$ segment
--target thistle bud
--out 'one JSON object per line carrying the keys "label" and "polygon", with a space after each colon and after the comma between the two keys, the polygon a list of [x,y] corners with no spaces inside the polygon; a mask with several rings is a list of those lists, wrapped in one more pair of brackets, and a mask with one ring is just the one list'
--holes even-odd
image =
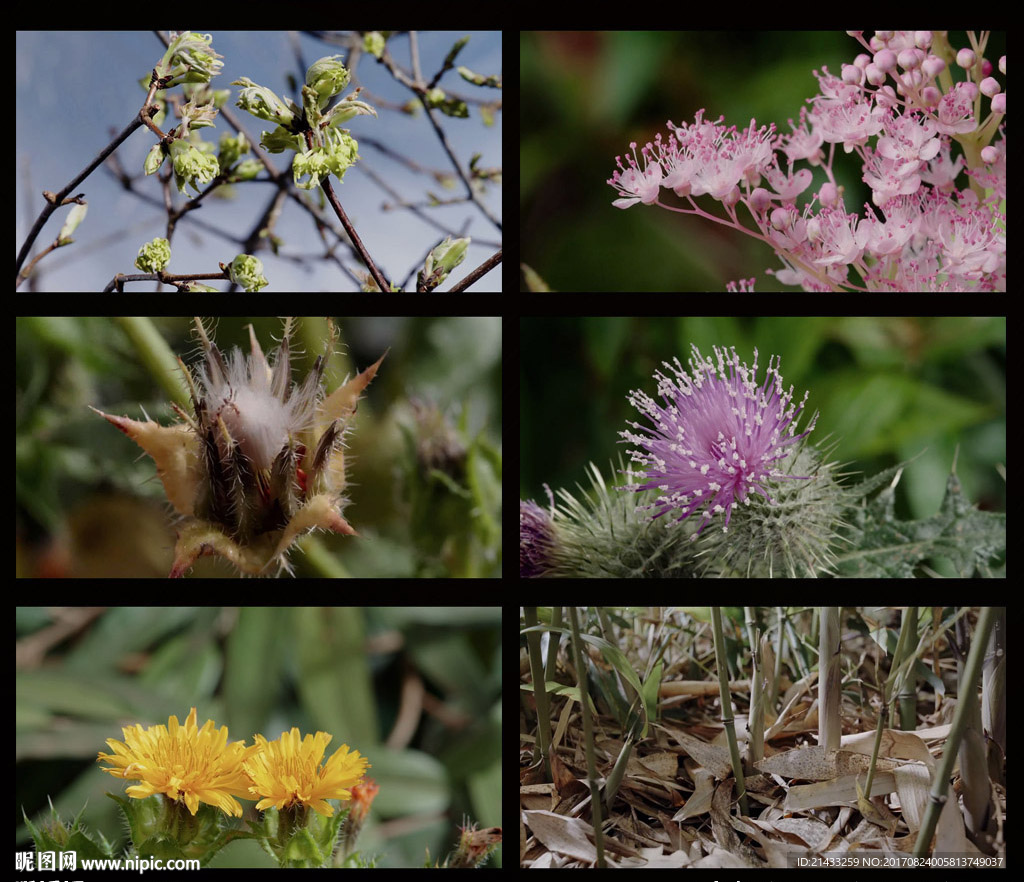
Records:
{"label": "thistle bud", "polygon": [[276,569],[287,570],[287,552],[299,536],[317,528],[348,535],[356,533],[342,515],[346,479],[344,441],[360,395],[374,377],[384,357],[327,396],[322,386],[328,352],[317,359],[311,372],[301,384],[292,384],[290,359],[292,320],[286,319],[280,348],[267,359],[250,325],[251,353],[247,356],[237,349],[226,355],[212,342],[206,329],[197,318],[196,331],[205,357],[192,370],[184,369],[192,400],[192,414],[177,409],[184,422],[167,427],[97,412],[139,444],[154,461],[169,501],[184,520],[179,530],[171,576],[182,576],[200,555],[220,555],[246,574],[272,574]]}

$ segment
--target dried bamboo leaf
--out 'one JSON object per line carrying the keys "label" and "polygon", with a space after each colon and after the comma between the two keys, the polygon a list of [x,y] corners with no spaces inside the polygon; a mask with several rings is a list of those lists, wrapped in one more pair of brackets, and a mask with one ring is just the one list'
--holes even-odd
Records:
{"label": "dried bamboo leaf", "polygon": [[[810,785],[797,785],[790,787],[784,806],[786,811],[793,812],[833,805],[850,805],[857,800],[856,779],[858,775],[854,774]],[[871,796],[887,794],[896,789],[893,773],[885,772],[876,775],[872,783]]]}
{"label": "dried bamboo leaf", "polygon": [[[866,772],[870,765],[870,758],[854,752],[842,750],[830,751],[820,745],[786,751],[764,759],[754,764],[757,769],[766,774],[775,774],[791,778],[800,778],[808,780],[826,780],[846,775]],[[880,757],[875,767],[879,770],[893,770],[898,764]]]}
{"label": "dried bamboo leaf", "polygon": [[710,810],[712,797],[714,792],[714,777],[712,773],[702,768],[698,768],[691,772],[695,788],[694,793],[682,808],[673,816],[672,820],[677,822],[706,813]]}
{"label": "dried bamboo leaf", "polygon": [[689,756],[719,779],[724,780],[732,775],[732,769],[729,749],[725,747],[719,747],[700,740],[677,728],[663,727],[683,748]]}

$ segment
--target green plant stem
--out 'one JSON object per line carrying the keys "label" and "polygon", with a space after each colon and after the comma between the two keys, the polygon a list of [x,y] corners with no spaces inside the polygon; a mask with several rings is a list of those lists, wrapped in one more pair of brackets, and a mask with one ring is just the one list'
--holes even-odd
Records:
{"label": "green plant stem", "polygon": [[961,681],[961,691],[949,735],[943,749],[942,757],[932,779],[932,786],[924,817],[914,846],[914,857],[923,857],[928,853],[940,813],[948,798],[949,782],[965,728],[977,701],[977,688],[991,631],[997,612],[995,608],[983,607],[980,614]]}
{"label": "green plant stem", "polygon": [[744,774],[736,737],[734,716],[729,686],[722,621],[721,607],[711,607],[716,657],[716,666],[718,670],[723,723],[725,727],[741,811],[743,815],[749,815],[745,789]]}
{"label": "green plant stem", "polygon": [[139,355],[140,359],[158,384],[178,405],[184,408],[190,407],[190,395],[188,386],[183,377],[177,357],[157,329],[149,317],[118,317],[116,321],[131,341]]}
{"label": "green plant stem", "polygon": [[[552,781],[548,751],[551,737],[550,726],[550,717],[544,667],[541,652],[540,633],[531,630],[527,635],[527,640],[536,709],[538,718],[538,752],[542,759],[547,781]],[[533,628],[538,625],[537,607],[524,607],[524,622],[527,628]]]}
{"label": "green plant stem", "polygon": [[602,823],[602,811],[593,742],[593,726],[590,711],[590,701],[586,683],[587,677],[584,663],[582,641],[579,630],[577,607],[569,607],[569,613],[572,632],[574,660],[576,670],[584,732],[585,748],[588,766],[588,777],[591,799],[592,826],[594,834],[598,868],[605,868]]}

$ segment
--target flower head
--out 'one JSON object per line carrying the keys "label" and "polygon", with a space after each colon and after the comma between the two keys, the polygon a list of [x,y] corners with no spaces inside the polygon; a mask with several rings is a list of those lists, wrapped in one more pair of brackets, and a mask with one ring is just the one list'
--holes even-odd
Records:
{"label": "flower head", "polygon": [[555,543],[554,530],[550,514],[531,500],[520,500],[520,577],[525,578],[542,576],[549,567],[552,549]]}
{"label": "flower head", "polygon": [[322,731],[301,738],[297,727],[283,733],[277,741],[269,742],[261,735],[254,736],[259,749],[244,765],[251,779],[250,793],[261,798],[256,808],[263,811],[273,806],[279,810],[295,806],[309,806],[322,815],[330,818],[335,811],[326,799],[351,800],[353,789],[362,779],[370,763],[356,751],[350,751],[347,744],[343,745],[321,766],[321,761],[332,736]]}
{"label": "flower head", "polygon": [[798,406],[792,403],[794,390],[784,391],[777,357],[770,360],[765,383],[757,386],[757,349],[752,368],[741,362],[734,347],[729,351],[714,347],[718,368],[711,358],[704,359],[695,345],[690,362],[692,376],[684,370],[677,359],[664,365],[676,375],[672,379],[657,371],[658,393],[666,404],[660,405],[642,391],[631,392],[628,401],[653,423],[653,429],[631,421],[629,425],[645,434],[624,431],[619,434],[627,441],[643,448],[632,452],[632,461],[641,465],[642,482],[628,484],[624,489],[635,491],[658,489],[663,494],[646,508],[656,510],[655,517],[678,512],[676,522],[703,508],[702,522],[693,539],[716,514],[725,513],[724,530],[728,527],[734,503],[748,501],[751,491],[773,501],[766,487],[768,480],[790,478],[774,466],[788,455],[788,447],[812,431],[817,414],[802,434],[796,434],[795,420],[803,409],[808,394]]}
{"label": "flower head", "polygon": [[228,742],[228,727],[216,729],[213,720],[208,720],[200,730],[197,726],[197,711],[193,706],[184,725],[180,725],[176,716],[170,715],[167,726],[159,725],[145,729],[140,725],[122,728],[124,743],[111,738],[106,741],[113,753],[99,753],[97,762],[107,762],[112,766],[103,770],[118,778],[137,779],[142,783],[126,788],[130,797],[141,799],[161,793],[173,800],[183,802],[193,816],[202,802],[214,806],[231,815],[241,817],[242,807],[234,797],[250,798],[248,790],[250,782],[242,766],[243,761],[257,751],[256,745],[246,748],[242,742]]}
{"label": "flower head", "polygon": [[614,200],[613,205],[618,208],[627,208],[639,202],[651,204],[657,201],[663,177],[663,171],[659,163],[653,158],[650,145],[644,147],[641,151],[643,170],[635,156],[636,142],[631,142],[632,156],[626,155],[628,167],[623,167],[620,155],[615,158],[619,168],[606,182],[621,194],[621,198]]}

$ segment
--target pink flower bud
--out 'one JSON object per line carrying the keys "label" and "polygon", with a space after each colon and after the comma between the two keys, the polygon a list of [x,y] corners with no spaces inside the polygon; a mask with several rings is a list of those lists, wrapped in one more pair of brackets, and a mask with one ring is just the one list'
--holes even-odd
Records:
{"label": "pink flower bud", "polygon": [[906,70],[916,69],[920,64],[923,58],[923,54],[920,50],[914,49],[905,49],[900,52],[897,59],[900,66]]}
{"label": "pink flower bud", "polygon": [[961,68],[966,69],[973,67],[977,60],[975,52],[968,48],[963,48],[958,51],[956,58],[957,63]]}
{"label": "pink flower bud", "polygon": [[897,57],[895,53],[888,49],[883,49],[876,53],[873,60],[876,66],[887,73],[895,68],[897,61]]}
{"label": "pink flower bud", "polygon": [[885,81],[887,74],[876,65],[872,63],[867,66],[865,70],[865,75],[867,80],[871,85],[878,86],[882,85]]}
{"label": "pink flower bud", "polygon": [[836,185],[830,182],[826,182],[821,188],[818,195],[819,202],[824,206],[831,207],[836,205],[839,198],[839,194]]}
{"label": "pink flower bud", "polygon": [[991,107],[992,112],[996,113],[1005,114],[1006,110],[1006,93],[1002,92],[992,98]]}
{"label": "pink flower bud", "polygon": [[859,85],[862,81],[863,77],[862,71],[854,65],[846,64],[842,64],[842,80],[847,83],[855,85]]}
{"label": "pink flower bud", "polygon": [[929,77],[934,78],[945,69],[946,65],[942,59],[933,55],[931,55],[926,58],[921,67],[925,75]]}
{"label": "pink flower bud", "polygon": [[763,212],[771,205],[771,194],[765,188],[757,187],[751,194],[749,198],[749,204],[751,209],[759,213]]}
{"label": "pink flower bud", "polygon": [[983,94],[990,98],[1000,93],[1001,87],[997,80],[991,77],[983,79],[980,85],[980,89]]}
{"label": "pink flower bud", "polygon": [[998,158],[999,154],[997,149],[992,146],[987,146],[981,150],[981,159],[987,164],[995,162]]}

